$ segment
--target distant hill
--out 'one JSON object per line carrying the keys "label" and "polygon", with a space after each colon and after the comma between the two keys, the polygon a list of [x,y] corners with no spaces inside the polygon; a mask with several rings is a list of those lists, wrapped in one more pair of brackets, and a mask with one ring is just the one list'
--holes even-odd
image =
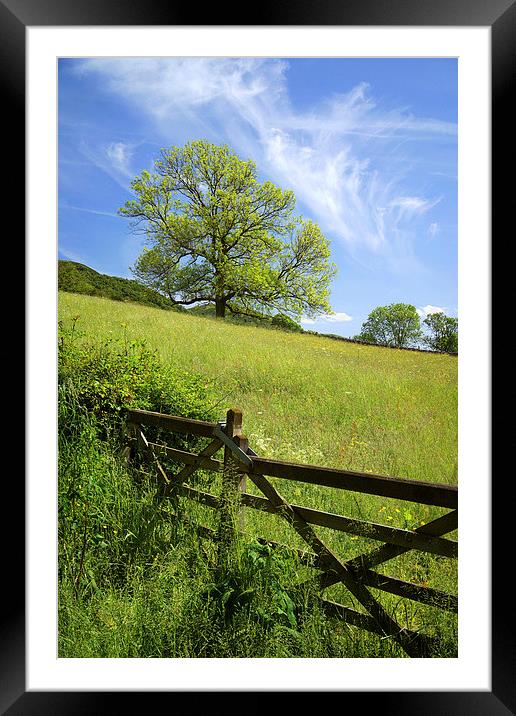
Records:
{"label": "distant hill", "polygon": [[[207,304],[199,304],[187,309],[182,306],[173,304],[165,297],[135,280],[102,274],[83,264],[67,260],[58,260],[58,289],[63,291],[106,298],[118,301],[132,302],[168,310],[184,311],[198,316],[215,317],[215,306]],[[301,326],[280,314],[273,317],[263,315],[262,319],[244,316],[233,315],[227,313],[226,322],[241,324],[248,324],[264,326],[286,330],[302,331]]]}
{"label": "distant hill", "polygon": [[75,293],[102,297],[119,301],[134,302],[167,310],[183,310],[171,304],[169,300],[157,292],[143,285],[135,280],[111,276],[100,273],[83,264],[66,260],[58,260],[58,286],[59,290]]}

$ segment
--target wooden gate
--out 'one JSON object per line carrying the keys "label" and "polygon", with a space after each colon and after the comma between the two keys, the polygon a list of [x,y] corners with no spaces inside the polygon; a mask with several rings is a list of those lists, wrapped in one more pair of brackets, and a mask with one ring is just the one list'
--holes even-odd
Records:
{"label": "wooden gate", "polygon": [[[454,559],[458,557],[458,542],[442,537],[457,529],[458,487],[267,459],[259,456],[249,447],[248,440],[242,433],[242,413],[238,408],[227,411],[226,423],[213,423],[140,410],[128,410],[128,434],[131,446],[137,445],[149,461],[154,464],[161,483],[161,495],[165,499],[174,495],[182,495],[221,511],[222,529],[230,536],[233,529],[243,530],[243,508],[247,507],[281,515],[310,548],[309,553],[298,551],[303,559],[320,571],[315,580],[321,591],[341,581],[364,609],[365,613],[326,599],[320,599],[326,614],[338,617],[350,624],[396,641],[410,657],[431,657],[439,645],[433,637],[400,626],[373,595],[369,587],[452,612],[458,612],[458,597],[432,588],[393,578],[372,569],[412,549]],[[402,529],[356,519],[292,504],[284,498],[268,477],[285,479],[445,508],[449,510],[444,515],[413,530]],[[325,527],[378,541],[382,545],[345,562],[334,553],[315,532],[313,525]],[[143,431],[143,426],[153,426],[169,432],[210,438],[209,443],[198,454],[149,441]],[[222,472],[222,494],[218,496],[192,487],[188,481],[198,469]],[[158,458],[163,455],[183,465],[176,475],[167,474]],[[235,525],[234,513],[227,507],[235,496],[239,503],[240,515]],[[246,493],[247,478],[251,480],[264,497]],[[199,530],[206,536],[220,538],[220,534],[199,524]],[[223,461],[213,458],[222,448],[224,452]]]}

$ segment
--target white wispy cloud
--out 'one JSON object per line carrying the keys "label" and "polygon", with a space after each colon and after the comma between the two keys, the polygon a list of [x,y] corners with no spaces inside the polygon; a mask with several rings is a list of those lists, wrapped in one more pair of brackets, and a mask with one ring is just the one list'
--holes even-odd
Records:
{"label": "white wispy cloud", "polygon": [[412,215],[424,213],[440,202],[441,197],[430,201],[421,197],[415,196],[401,196],[393,199],[390,204],[390,207],[394,209],[398,209],[398,216],[401,218]]}
{"label": "white wispy cloud", "polygon": [[322,320],[332,323],[335,322],[345,322],[353,320],[351,316],[344,312],[335,312],[337,313],[322,316]]}
{"label": "white wispy cloud", "polygon": [[[353,320],[351,316],[344,312],[336,312],[332,314],[326,314],[318,317],[317,322],[336,323],[345,322]],[[308,317],[304,317],[301,319],[301,323],[309,325],[313,325],[316,321]]]}
{"label": "white wispy cloud", "polygon": [[76,154],[84,158],[87,164],[92,165],[107,175],[123,189],[128,190],[131,180],[135,177],[136,171],[131,164],[135,148],[142,144],[142,141],[130,143],[120,141],[102,142],[95,141],[94,137],[85,138],[81,136],[75,148]]}
{"label": "white wispy cloud", "polygon": [[428,230],[428,232],[427,232],[430,238],[434,238],[437,234],[439,231],[439,225],[437,222],[433,222],[429,225]]}
{"label": "white wispy cloud", "polygon": [[108,159],[116,170],[122,174],[131,177],[132,175],[129,165],[132,154],[130,147],[122,142],[113,142],[107,146],[105,151]]}
{"label": "white wispy cloud", "polygon": [[113,212],[106,211],[89,208],[75,206],[60,202],[60,209],[65,209],[83,212],[97,215],[106,216],[119,219],[119,215]]}
{"label": "white wispy cloud", "polygon": [[416,308],[417,312],[422,319],[426,318],[429,315],[437,313],[444,313],[446,310],[446,308],[437,306],[429,305],[424,306],[426,307]]}
{"label": "white wispy cloud", "polygon": [[[441,198],[404,191],[403,182],[411,163],[402,156],[399,148],[404,142],[435,138],[456,140],[456,124],[425,117],[416,117],[405,108],[386,109],[375,99],[371,87],[362,83],[307,110],[293,105],[287,88],[287,61],[256,58],[117,58],[84,60],[77,65],[77,72],[98,75],[105,89],[149,115],[165,138],[174,144],[186,125],[191,134],[219,142],[227,142],[243,157],[253,157],[260,172],[283,187],[292,189],[310,214],[334,240],[339,240],[351,251],[366,251],[387,256],[394,262],[411,258],[412,222],[433,208]],[[104,158],[96,156],[119,181],[128,179],[130,172],[130,150],[124,143],[114,142],[107,147]]]}

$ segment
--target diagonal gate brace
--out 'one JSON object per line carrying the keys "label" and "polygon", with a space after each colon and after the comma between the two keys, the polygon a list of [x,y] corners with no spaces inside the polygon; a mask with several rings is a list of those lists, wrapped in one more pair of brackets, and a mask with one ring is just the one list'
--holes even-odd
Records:
{"label": "diagonal gate brace", "polygon": [[277,513],[281,514],[327,566],[332,571],[337,574],[338,578],[364,607],[386,636],[391,636],[398,642],[409,656],[424,656],[428,651],[429,641],[424,635],[411,632],[399,625],[386,611],[363,584],[358,580],[353,570],[339,559],[322,541],[311,527],[281,495],[263,475],[250,473],[250,478],[268,499]]}
{"label": "diagonal gate brace", "polygon": [[248,467],[252,467],[253,463],[251,458],[234,442],[232,438],[228,437],[222,429],[222,425],[220,424],[213,429],[213,435],[218,438],[222,442],[231,450],[237,459]]}

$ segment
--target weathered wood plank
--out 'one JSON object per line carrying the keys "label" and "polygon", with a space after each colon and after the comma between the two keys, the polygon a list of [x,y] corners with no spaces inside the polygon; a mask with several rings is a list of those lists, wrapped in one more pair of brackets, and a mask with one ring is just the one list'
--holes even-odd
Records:
{"label": "weathered wood plank", "polygon": [[218,451],[222,445],[219,439],[215,439],[204,448],[198,455],[198,460],[190,465],[186,465],[175,475],[169,476],[169,481],[164,490],[162,496],[165,497],[170,496],[171,492],[181,485],[182,482],[193,474],[200,466],[200,461],[205,458],[210,457]]}
{"label": "weathered wood plank", "polygon": [[438,590],[386,576],[375,572],[370,569],[358,575],[361,582],[371,587],[422,603],[447,611],[458,613],[458,599],[455,595],[451,595]]}
{"label": "weathered wood plank", "polygon": [[362,613],[338,603],[322,599],[320,604],[326,615],[330,617],[336,617],[351,625],[379,635],[384,637],[384,633],[376,621],[368,615]]}
{"label": "weathered wood plank", "polygon": [[211,508],[218,509],[220,508],[220,499],[215,495],[196,489],[184,484],[177,486],[176,491],[178,495],[183,496]]}
{"label": "weathered wood plank", "polygon": [[[321,605],[324,611],[327,615],[339,618],[343,621],[357,627],[385,637],[385,635],[379,627],[375,620],[370,617],[338,603],[327,600],[321,600]],[[429,657],[436,651],[440,643],[437,639],[421,633],[405,629],[403,632],[403,648],[412,655],[422,658]],[[399,641],[394,635],[390,635],[397,641]]]}
{"label": "weathered wood plank", "polygon": [[154,462],[157,470],[161,477],[162,481],[166,484],[170,481],[164,469],[155,454],[140,426],[137,426],[137,436],[138,444],[141,445],[141,448],[148,460]]}
{"label": "weathered wood plank", "polygon": [[[346,565],[357,573],[360,574],[372,567],[377,566],[411,550],[413,548],[407,548],[391,544],[386,544],[381,547],[358,556],[345,562]],[[449,533],[457,528],[457,519],[458,515],[457,511],[452,511],[418,528],[415,532],[438,536]],[[328,574],[325,578],[325,587],[328,587],[340,581],[337,575]]]}
{"label": "weathered wood plank", "polygon": [[127,412],[128,419],[132,422],[158,427],[171,432],[178,432],[184,434],[191,434],[206,437],[213,437],[213,430],[219,424],[210,422],[184,418],[177,416],[172,416],[150,411],[135,409],[129,409]]}
{"label": "weathered wood plank", "polygon": [[[358,556],[347,562],[348,566],[360,570],[367,569],[376,566],[407,552],[412,549],[390,544],[387,544],[372,551]],[[441,536],[457,529],[458,521],[458,512],[455,510],[444,515],[416,529],[415,532],[434,536]]]}
{"label": "weathered wood plank", "polygon": [[233,456],[239,464],[244,464],[248,469],[252,467],[252,461],[242,449],[238,445],[236,439],[244,436],[237,435],[232,439],[218,426],[216,426],[213,431],[214,436],[219,438],[232,453],[233,451]]}
{"label": "weathered wood plank", "polygon": [[293,505],[294,509],[307,521],[313,524],[341,531],[374,540],[452,558],[457,558],[458,552],[458,543],[454,541],[433,537],[412,531],[387,526],[349,518],[342,516]]}
{"label": "weathered wood plank", "polygon": [[[242,465],[242,472],[247,472],[342,489],[444,507],[456,508],[458,503],[458,487],[358,472],[266,459],[255,455],[251,449],[247,453],[252,456],[253,466]],[[168,431],[212,437],[214,429],[219,427],[218,423],[190,419],[143,410],[129,409],[127,418],[133,422],[160,427]],[[235,435],[241,433],[241,410],[239,422],[233,429]]]}
{"label": "weathered wood plank", "polygon": [[[379,574],[371,570],[355,571],[356,578],[367,586],[371,586],[384,591],[445,610],[454,612],[458,612],[458,598],[437,590]],[[220,501],[217,496],[183,485],[178,490],[179,494],[195,500],[204,505],[216,509],[220,508]],[[243,493],[242,498],[243,505],[268,512],[276,512],[267,499]],[[341,580],[334,572],[326,572],[318,577],[319,589],[324,589]],[[294,505],[290,505],[297,511],[304,509]]]}
{"label": "weathered wood plank", "polygon": [[196,454],[151,442],[149,442],[149,446],[158,454],[162,454],[182,464],[191,465],[195,464],[204,469],[214,471],[220,471],[223,465],[222,461],[211,458],[201,458]]}
{"label": "weathered wood plank", "polygon": [[374,619],[386,635],[392,636],[399,643],[409,656],[419,656],[423,648],[424,640],[419,640],[418,635],[414,637],[409,636],[406,629],[400,627],[368,590],[365,586],[356,580],[353,570],[349,569],[322,541],[313,530],[301,517],[284,499],[263,475],[250,474],[251,479],[275,507],[278,513],[286,519],[328,567],[336,573],[341,581]]}
{"label": "weathered wood plank", "polygon": [[[362,572],[355,572],[356,579],[366,585],[383,591],[447,611],[458,613],[458,599],[456,596],[447,594],[441,591],[377,573],[371,570],[367,570]],[[326,572],[317,578],[318,588],[322,590],[327,588],[337,582],[334,574]]]}
{"label": "weathered wood plank", "polygon": [[278,478],[314,484],[368,494],[394,498],[418,503],[451,508],[456,508],[458,503],[458,488],[454,486],[355,472],[267,459],[253,455],[252,460],[253,466],[247,469],[243,468],[248,474],[265,475]]}
{"label": "weathered wood plank", "polygon": [[237,530],[243,531],[244,521],[244,514],[240,504],[240,495],[245,489],[246,479],[241,470],[242,463],[240,459],[240,454],[250,465],[252,460],[245,455],[248,448],[248,441],[242,434],[242,411],[238,408],[227,410],[225,427],[223,431],[218,425],[213,433],[224,443],[224,460],[220,501],[220,514],[219,529],[221,536],[219,555],[221,560],[230,559],[230,549],[234,543]]}
{"label": "weathered wood plank", "polygon": [[[292,508],[308,523],[360,536],[374,540],[396,545],[453,558],[457,558],[458,546],[457,542],[430,536],[425,534],[349,518],[339,515],[297,505],[292,503]],[[244,493],[242,497],[242,504],[249,507],[272,513],[275,512],[274,508],[268,500],[260,497]]]}

